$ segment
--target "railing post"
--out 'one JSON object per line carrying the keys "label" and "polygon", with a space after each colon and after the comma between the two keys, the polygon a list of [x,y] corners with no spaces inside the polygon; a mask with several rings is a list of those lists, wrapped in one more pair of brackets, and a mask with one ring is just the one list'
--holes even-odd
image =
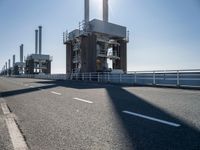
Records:
{"label": "railing post", "polygon": [[89,81],[91,81],[91,73],[89,73]]}
{"label": "railing post", "polygon": [[84,82],[84,73],[82,73],[82,79]]}
{"label": "railing post", "polygon": [[134,84],[136,84],[137,80],[137,75],[136,74],[138,73],[134,72]]}
{"label": "railing post", "polygon": [[179,71],[177,69],[177,87],[181,86],[180,85],[180,80]]}
{"label": "railing post", "polygon": [[97,79],[98,77],[98,82],[100,82],[99,74],[98,72]]}
{"label": "railing post", "polygon": [[108,74],[107,79],[109,83],[110,80],[109,71]]}
{"label": "railing post", "polygon": [[156,83],[156,80],[155,71],[153,71],[153,85],[157,84]]}
{"label": "railing post", "polygon": [[120,72],[119,77],[119,82],[121,83],[122,78],[120,77],[122,77]]}
{"label": "railing post", "polygon": [[76,72],[76,80],[78,80],[78,74]]}

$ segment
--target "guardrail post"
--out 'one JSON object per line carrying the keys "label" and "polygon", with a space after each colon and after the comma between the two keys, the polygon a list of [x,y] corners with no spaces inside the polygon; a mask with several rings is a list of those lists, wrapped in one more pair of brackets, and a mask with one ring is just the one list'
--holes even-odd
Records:
{"label": "guardrail post", "polygon": [[107,79],[108,81],[107,82],[111,81],[110,80],[109,71],[107,75]]}
{"label": "guardrail post", "polygon": [[82,73],[82,79],[84,82],[84,73]]}
{"label": "guardrail post", "polygon": [[134,73],[134,84],[136,84],[137,80],[137,75],[135,71]]}
{"label": "guardrail post", "polygon": [[121,84],[122,77],[120,72],[119,77],[119,81]]}
{"label": "guardrail post", "polygon": [[91,81],[91,73],[89,73],[89,81]]}
{"label": "guardrail post", "polygon": [[99,74],[98,72],[97,79],[98,77],[98,82],[100,82],[100,79]]}
{"label": "guardrail post", "polygon": [[180,80],[179,71],[177,69],[177,87],[181,86],[180,85]]}
{"label": "guardrail post", "polygon": [[78,74],[76,72],[76,80],[78,80]]}
{"label": "guardrail post", "polygon": [[71,81],[73,77],[73,73],[68,74],[70,75],[69,78]]}
{"label": "guardrail post", "polygon": [[155,71],[153,71],[153,85],[157,84],[156,83],[156,80]]}

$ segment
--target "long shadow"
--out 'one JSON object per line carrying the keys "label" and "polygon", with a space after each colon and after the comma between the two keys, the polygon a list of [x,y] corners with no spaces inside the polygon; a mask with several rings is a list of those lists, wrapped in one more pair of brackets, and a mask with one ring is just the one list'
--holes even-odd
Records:
{"label": "long shadow", "polygon": [[47,89],[56,87],[58,86],[54,84],[52,85],[45,86],[35,87],[31,88],[21,89],[16,90],[8,91],[1,92],[1,96],[3,97],[7,97],[19,95],[28,93],[35,92],[41,90],[38,88]]}
{"label": "long shadow", "polygon": [[[132,145],[131,149],[142,150],[200,150],[200,131],[185,122],[174,116],[155,106],[151,104],[145,100],[127,91],[120,86],[116,86],[101,84],[87,83],[72,81],[38,81],[35,83],[46,84],[50,84],[52,85],[42,86],[41,87],[46,89],[60,86],[62,87],[80,89],[87,89],[102,88],[106,89],[110,100],[113,105],[113,107],[117,113],[119,119],[124,128],[127,132]],[[123,113],[124,110],[130,111],[141,114],[176,123],[182,125],[179,127],[175,127],[145,119]],[[15,95],[28,93],[30,92],[37,91],[38,87],[36,88],[25,89],[12,91],[2,92],[2,96],[6,97]]]}
{"label": "long shadow", "polygon": [[[177,118],[173,116],[159,108],[149,103],[143,99],[127,91],[120,87],[109,87],[111,88],[106,88],[109,95],[112,103],[114,107],[118,113],[119,118],[120,118],[122,123],[127,131],[132,141],[133,145],[133,149],[137,149],[142,150],[144,149],[151,150],[200,150],[200,132],[196,129]],[[180,127],[176,127],[170,126],[156,122],[145,119],[132,116],[122,113],[123,110],[127,110],[132,112],[150,116],[172,122],[177,123],[181,125]]]}

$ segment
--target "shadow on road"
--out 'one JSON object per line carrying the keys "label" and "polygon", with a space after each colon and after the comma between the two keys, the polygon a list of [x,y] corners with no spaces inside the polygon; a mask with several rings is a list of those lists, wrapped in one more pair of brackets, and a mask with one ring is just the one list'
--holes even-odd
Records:
{"label": "shadow on road", "polygon": [[[127,131],[129,138],[133,145],[132,149],[143,150],[143,149],[152,150],[200,150],[200,131],[199,131],[178,118],[153,105],[149,103],[145,100],[135,95],[122,88],[122,86],[92,83],[81,82],[77,81],[38,81],[36,82],[44,85],[40,87],[46,89],[52,88],[60,86],[63,87],[79,89],[86,89],[105,88],[109,96],[109,99],[113,105],[118,115],[118,118],[126,131]],[[126,110],[145,115],[172,122],[177,123],[181,125],[180,127],[175,127],[145,119],[123,113],[124,110]],[[7,91],[1,93],[3,97],[7,97],[37,91],[38,87],[36,88],[31,88],[12,91]]]}

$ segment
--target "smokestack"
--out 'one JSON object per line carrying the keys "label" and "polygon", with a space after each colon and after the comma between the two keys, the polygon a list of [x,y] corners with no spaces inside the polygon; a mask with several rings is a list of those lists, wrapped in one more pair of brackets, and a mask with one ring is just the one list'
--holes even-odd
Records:
{"label": "smokestack", "polygon": [[6,71],[7,69],[7,63],[6,61],[5,65]]}
{"label": "smokestack", "polygon": [[23,62],[23,44],[21,44],[20,47],[20,62]]}
{"label": "smokestack", "polygon": [[10,69],[10,59],[8,59],[8,69]]}
{"label": "smokestack", "polygon": [[38,30],[35,30],[35,54],[39,53],[38,52]]}
{"label": "smokestack", "polygon": [[42,26],[39,26],[39,53],[41,56],[42,50]]}
{"label": "smokestack", "polygon": [[84,8],[85,12],[84,12],[85,14],[85,18],[84,19],[87,24],[89,21],[89,0],[85,0],[85,7]]}
{"label": "smokestack", "polygon": [[108,0],[103,0],[103,21],[108,22]]}
{"label": "smokestack", "polygon": [[14,69],[15,61],[15,55],[13,55],[13,67]]}

